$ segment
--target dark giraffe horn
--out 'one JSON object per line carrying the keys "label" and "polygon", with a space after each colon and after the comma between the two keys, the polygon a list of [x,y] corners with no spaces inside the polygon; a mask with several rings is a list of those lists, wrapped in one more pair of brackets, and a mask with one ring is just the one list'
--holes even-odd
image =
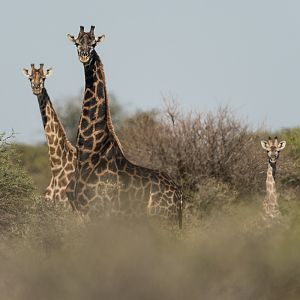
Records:
{"label": "dark giraffe horn", "polygon": [[33,72],[35,69],[35,65],[33,64],[31,64],[31,68]]}
{"label": "dark giraffe horn", "polygon": [[40,70],[42,70],[44,65],[44,64],[41,63],[40,66]]}
{"label": "dark giraffe horn", "polygon": [[95,26],[91,26],[90,33],[92,35],[94,35],[94,32]]}
{"label": "dark giraffe horn", "polygon": [[84,26],[80,26],[80,33],[83,33],[84,31]]}

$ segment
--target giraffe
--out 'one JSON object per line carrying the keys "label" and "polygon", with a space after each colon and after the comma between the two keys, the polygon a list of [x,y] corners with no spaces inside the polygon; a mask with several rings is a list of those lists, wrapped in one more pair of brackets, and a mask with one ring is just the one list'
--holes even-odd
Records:
{"label": "giraffe", "polygon": [[277,199],[276,187],[275,183],[276,163],[279,157],[280,151],[284,149],[286,145],[286,141],[278,142],[277,135],[273,140],[269,137],[268,141],[261,141],[261,145],[263,149],[267,151],[268,159],[268,166],[266,182],[266,194],[265,198],[263,202],[263,209],[264,213],[263,218],[265,221],[269,222],[277,218],[281,215],[278,204]]}
{"label": "giraffe", "polygon": [[114,130],[110,115],[109,100],[107,96],[106,85],[103,65],[94,47],[103,40],[104,35],[95,38],[93,25],[88,33],[84,31],[84,27],[80,25],[80,31],[77,38],[71,35],[67,36],[76,46],[79,59],[83,64],[85,75],[85,90],[77,138],[77,160],[75,172],[68,187],[68,196],[78,210],[90,218],[100,215],[124,217],[134,217],[143,215],[154,216],[159,216],[164,219],[173,220],[172,224],[178,223],[180,229],[182,226],[182,218],[183,200],[181,191],[177,184],[167,175],[161,171],[149,169],[132,163],[125,156],[118,138]]}
{"label": "giraffe", "polygon": [[66,193],[66,188],[70,180],[71,175],[75,171],[76,151],[75,147],[69,142],[66,136],[65,131],[53,107],[44,84],[45,79],[51,74],[52,69],[47,69],[45,72],[41,63],[38,69],[35,68],[34,64],[31,64],[31,74],[27,69],[23,69],[24,75],[30,80],[33,94],[37,96],[41,114],[48,147],[48,152],[50,160],[52,177],[50,183],[45,192],[45,199],[59,203],[66,207],[70,206]]}

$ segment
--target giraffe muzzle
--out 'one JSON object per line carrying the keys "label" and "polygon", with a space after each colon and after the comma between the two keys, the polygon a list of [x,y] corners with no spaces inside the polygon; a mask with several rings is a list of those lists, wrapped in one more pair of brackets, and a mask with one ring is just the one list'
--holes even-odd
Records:
{"label": "giraffe muzzle", "polygon": [[33,93],[34,95],[38,95],[41,94],[42,90],[39,86],[38,88],[32,88]]}
{"label": "giraffe muzzle", "polygon": [[88,51],[81,51],[79,54],[79,60],[83,63],[87,63],[89,61],[90,57],[90,55]]}

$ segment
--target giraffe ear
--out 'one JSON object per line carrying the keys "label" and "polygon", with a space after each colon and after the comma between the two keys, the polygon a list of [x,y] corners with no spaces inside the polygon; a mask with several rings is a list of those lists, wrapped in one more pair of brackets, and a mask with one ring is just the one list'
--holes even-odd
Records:
{"label": "giraffe ear", "polygon": [[280,151],[284,149],[286,145],[286,141],[281,141],[278,145],[278,151]]}
{"label": "giraffe ear", "polygon": [[45,74],[45,77],[49,77],[52,73],[52,68],[50,68],[48,69],[47,70]]}
{"label": "giraffe ear", "polygon": [[101,42],[105,39],[105,35],[104,34],[100,36],[95,39],[95,45]]}
{"label": "giraffe ear", "polygon": [[74,36],[69,34],[67,34],[68,39],[73,43],[75,44],[76,42],[76,40]]}
{"label": "giraffe ear", "polygon": [[23,68],[22,71],[22,72],[27,78],[31,78],[31,74],[30,76],[28,69]]}
{"label": "giraffe ear", "polygon": [[268,151],[269,150],[268,143],[267,141],[261,141],[261,145],[263,149]]}

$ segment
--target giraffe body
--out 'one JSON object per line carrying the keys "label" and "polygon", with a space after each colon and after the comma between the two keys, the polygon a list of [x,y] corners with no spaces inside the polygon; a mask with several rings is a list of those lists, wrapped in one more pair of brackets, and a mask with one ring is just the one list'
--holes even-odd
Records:
{"label": "giraffe body", "polygon": [[279,217],[280,215],[279,207],[277,199],[277,195],[275,182],[274,173],[274,169],[277,166],[271,165],[269,162],[268,166],[266,184],[266,194],[265,198],[263,202],[263,207],[265,218],[273,219]]}
{"label": "giraffe body", "polygon": [[[78,210],[90,216],[96,215],[121,216],[129,217],[142,215],[159,216],[177,220],[181,228],[182,198],[181,191],[174,181],[162,172],[136,165],[127,160],[124,154],[120,143],[116,135],[111,121],[104,74],[102,62],[94,49],[96,44],[92,26],[90,33],[85,33],[82,26],[77,39],[69,35],[78,48],[79,59],[84,62],[85,78],[85,91],[79,127],[77,143],[78,154],[75,173],[68,187],[68,196]],[[82,51],[85,56],[81,59]]]}
{"label": "giraffe body", "polygon": [[24,69],[24,74],[28,77],[31,82],[33,93],[37,96],[43,123],[44,130],[48,147],[48,151],[51,167],[51,173],[52,175],[50,183],[46,189],[45,194],[45,199],[68,206],[69,202],[66,193],[66,188],[69,183],[71,176],[75,170],[76,154],[76,150],[68,140],[63,127],[59,119],[48,95],[47,91],[44,86],[45,77],[50,74],[49,70],[45,73],[43,69],[43,65],[41,64],[39,69],[35,69],[31,64],[32,70],[30,75],[28,70]]}

